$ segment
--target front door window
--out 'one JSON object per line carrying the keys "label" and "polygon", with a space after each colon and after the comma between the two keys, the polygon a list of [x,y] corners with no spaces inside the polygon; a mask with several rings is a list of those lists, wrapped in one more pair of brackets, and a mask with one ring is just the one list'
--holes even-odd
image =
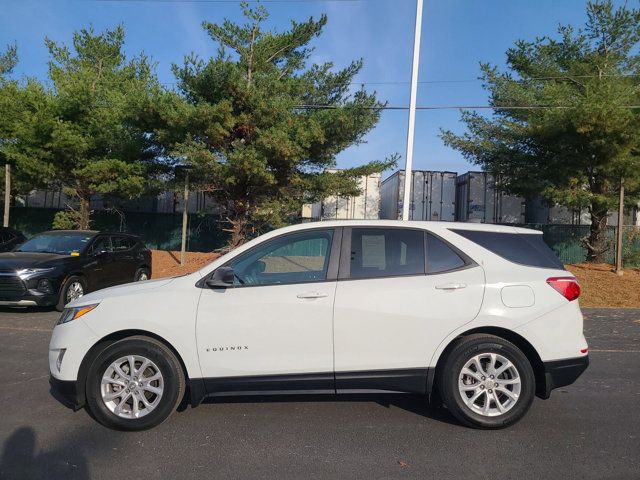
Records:
{"label": "front door window", "polygon": [[235,282],[237,286],[248,286],[289,284],[322,281],[326,280],[333,230],[314,230],[305,233],[288,235],[259,246],[240,256],[230,264],[235,274]]}

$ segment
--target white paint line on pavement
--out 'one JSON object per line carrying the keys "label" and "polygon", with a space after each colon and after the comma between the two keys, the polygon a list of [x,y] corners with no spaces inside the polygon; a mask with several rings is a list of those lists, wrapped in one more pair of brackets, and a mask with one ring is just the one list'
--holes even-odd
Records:
{"label": "white paint line on pavement", "polygon": [[15,327],[4,326],[0,326],[0,330],[6,330],[25,331],[44,332],[51,333],[52,329],[33,328]]}
{"label": "white paint line on pavement", "polygon": [[640,353],[640,350],[627,350],[607,349],[589,349],[589,353],[595,352],[600,353]]}
{"label": "white paint line on pavement", "polygon": [[13,386],[33,381],[40,380],[46,378],[47,378],[51,375],[47,374],[38,377],[26,379],[11,383],[7,384],[7,386]]}

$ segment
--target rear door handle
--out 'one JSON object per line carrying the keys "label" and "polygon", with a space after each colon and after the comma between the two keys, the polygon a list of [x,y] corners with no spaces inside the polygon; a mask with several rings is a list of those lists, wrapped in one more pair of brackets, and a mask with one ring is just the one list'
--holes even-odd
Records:
{"label": "rear door handle", "polygon": [[313,291],[309,291],[311,292],[304,292],[297,295],[297,298],[302,299],[308,299],[323,298],[328,297],[328,294],[323,292]]}
{"label": "rear door handle", "polygon": [[443,284],[435,286],[436,289],[445,290],[454,290],[466,288],[467,285],[463,283],[446,283],[448,284]]}

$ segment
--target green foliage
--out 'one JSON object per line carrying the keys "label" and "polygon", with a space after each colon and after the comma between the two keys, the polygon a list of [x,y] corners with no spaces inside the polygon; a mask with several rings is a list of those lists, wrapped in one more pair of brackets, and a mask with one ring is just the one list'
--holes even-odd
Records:
{"label": "green foliage", "polygon": [[4,81],[6,75],[11,73],[18,61],[17,51],[17,47],[14,45],[9,45],[4,53],[0,53],[0,81]]}
{"label": "green foliage", "polygon": [[[303,202],[330,194],[352,194],[356,192],[356,175],[388,168],[396,160],[379,161],[335,175],[326,171],[334,166],[336,155],[348,147],[362,142],[366,133],[376,125],[383,104],[363,89],[351,93],[350,84],[363,65],[360,60],[336,71],[331,63],[306,66],[311,50],[309,43],[320,34],[327,20],[325,16],[300,23],[293,21],[288,31],[274,32],[262,28],[268,12],[262,6],[252,9],[243,3],[246,25],[237,25],[226,19],[221,25],[204,22],[203,26],[219,47],[218,55],[206,61],[191,55],[186,57],[184,63],[173,67],[184,102],[177,96],[165,98],[161,114],[165,125],[155,131],[177,162],[187,164],[192,168],[191,177],[197,186],[204,189],[223,205],[228,205],[232,247],[242,243],[247,236],[267,226],[277,226],[298,215]],[[307,108],[303,105],[318,105],[328,108]]]}
{"label": "green foliage", "polygon": [[607,210],[616,208],[620,181],[624,180],[629,202],[637,202],[640,191],[640,109],[628,107],[640,105],[640,11],[623,6],[615,10],[610,1],[596,1],[587,4],[588,20],[583,30],[561,25],[557,38],[541,37],[533,41],[519,41],[507,51],[507,72],[502,72],[487,64],[481,64],[482,78],[489,93],[494,115],[489,118],[474,112],[464,111],[461,116],[469,131],[459,136],[448,130],[441,133],[446,144],[461,151],[465,157],[503,179],[503,188],[510,192],[528,196],[543,193],[547,198],[573,208],[588,208],[592,219],[591,233],[585,240],[588,250],[588,259],[600,261],[607,247],[603,233],[606,226]]}
{"label": "green foliage", "polygon": [[89,228],[89,202],[91,195],[99,193],[134,198],[144,191],[156,169],[155,162],[159,150],[149,132],[155,109],[153,105],[162,92],[148,60],[143,54],[128,60],[123,53],[124,29],[120,27],[100,33],[85,29],[73,34],[73,49],[46,39],[50,57],[49,75],[53,88],[49,91],[37,82],[31,80],[20,91],[19,121],[14,133],[17,140],[10,150],[10,155],[22,173],[32,179],[32,187],[37,186],[40,179],[48,185],[63,188],[78,199],[79,205],[77,212],[69,212],[80,228]]}
{"label": "green foliage", "polygon": [[[16,46],[9,46],[5,53],[0,54],[0,165],[7,163],[13,166],[11,182],[13,193],[26,193],[32,189],[43,185],[43,179],[51,172],[47,165],[40,162],[41,154],[45,153],[46,147],[38,148],[33,143],[32,133],[37,135],[38,129],[30,129],[29,125],[36,126],[44,119],[37,113],[47,102],[47,95],[38,82],[30,80],[21,83],[8,77],[18,61]],[[4,187],[4,168],[0,168],[0,181]]]}
{"label": "green foliage", "polygon": [[78,211],[70,209],[56,212],[52,224],[52,229],[57,230],[71,230],[80,228],[82,220]]}
{"label": "green foliage", "polygon": [[623,232],[623,264],[627,266],[632,265],[636,265],[640,266],[640,227],[634,226],[626,226]]}

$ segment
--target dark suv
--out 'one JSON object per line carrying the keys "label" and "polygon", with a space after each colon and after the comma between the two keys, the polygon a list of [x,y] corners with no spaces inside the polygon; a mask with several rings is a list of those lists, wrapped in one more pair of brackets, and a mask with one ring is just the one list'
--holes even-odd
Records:
{"label": "dark suv", "polygon": [[104,233],[93,231],[60,231],[43,232],[31,238],[12,252],[0,253],[0,306],[55,306],[60,311],[67,303],[80,297],[86,293],[103,288],[120,284],[150,279],[151,275],[151,252],[140,239],[132,235],[121,233]]}
{"label": "dark suv", "polygon": [[4,252],[13,250],[16,246],[24,242],[26,239],[22,233],[10,227],[0,227],[0,252]]}

